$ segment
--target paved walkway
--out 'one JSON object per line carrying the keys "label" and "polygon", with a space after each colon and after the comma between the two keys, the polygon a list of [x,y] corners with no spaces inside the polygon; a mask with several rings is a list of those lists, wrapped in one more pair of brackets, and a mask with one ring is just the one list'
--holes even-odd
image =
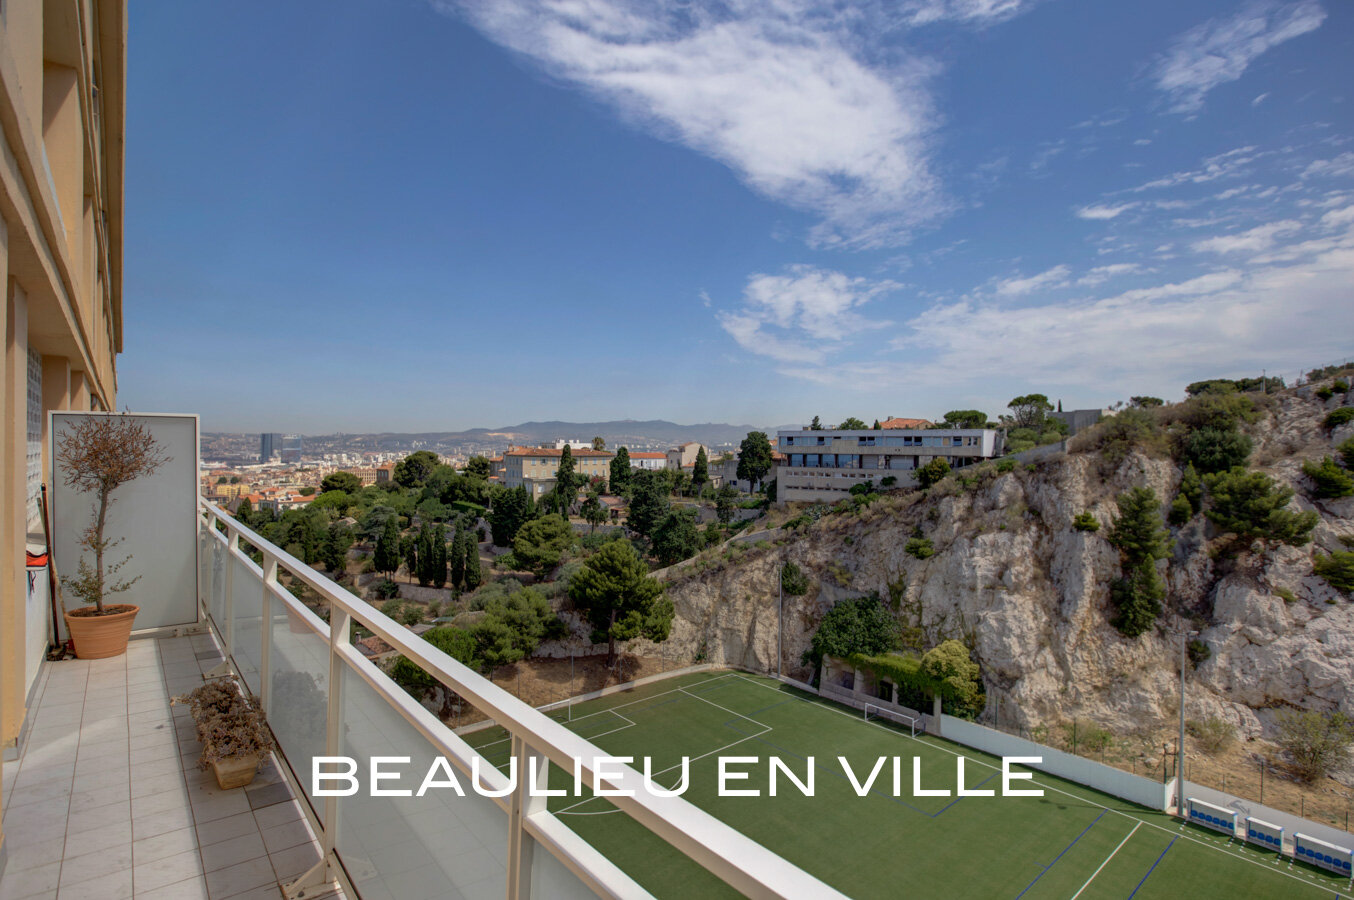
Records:
{"label": "paved walkway", "polygon": [[319,848],[289,788],[270,763],[245,790],[219,791],[211,773],[194,767],[200,749],[186,705],[170,705],[170,697],[190,692],[222,658],[210,635],[132,641],[125,656],[102,660],[70,660],[47,664],[41,679],[31,732],[18,762],[4,763],[4,833],[9,859],[0,882],[0,900],[43,898],[115,900],[165,898],[176,900],[279,900],[281,887],[319,861]]}

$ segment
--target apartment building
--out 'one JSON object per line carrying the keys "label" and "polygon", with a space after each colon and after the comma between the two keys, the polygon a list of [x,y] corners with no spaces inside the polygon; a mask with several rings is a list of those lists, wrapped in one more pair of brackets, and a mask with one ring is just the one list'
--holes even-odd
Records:
{"label": "apartment building", "polygon": [[[519,447],[510,448],[504,455],[504,485],[512,489],[525,484],[534,499],[538,499],[550,491],[555,486],[555,478],[563,451],[552,447]],[[571,450],[576,474],[588,478],[598,477],[609,478],[609,465],[615,454],[610,451],[581,450]]]}
{"label": "apartment building", "polygon": [[778,431],[777,448],[784,456],[776,468],[777,502],[834,502],[846,496],[854,485],[893,476],[899,484],[911,483],[913,470],[938,458],[944,459],[953,468],[959,468],[1001,455],[1003,445],[1002,433],[994,429],[940,429],[824,430],[814,431],[806,429]]}
{"label": "apartment building", "polygon": [[[126,7],[117,0],[11,0],[0,5],[0,124],[5,148],[0,163],[0,284],[4,289],[4,314],[0,318],[4,373],[0,404],[0,673],[0,743],[8,756],[23,729],[42,655],[49,633],[47,611],[30,605],[25,543],[43,543],[39,505],[48,452],[47,413],[53,410],[111,410],[116,408],[116,356],[122,349],[122,314]],[[46,571],[32,570],[34,579],[46,579]],[[0,832],[0,860],[5,836]]]}
{"label": "apartment building", "polygon": [[631,469],[639,469],[651,471],[658,471],[668,468],[668,454],[664,452],[652,452],[638,451],[629,453],[630,465]]}
{"label": "apartment building", "polygon": [[667,468],[679,470],[693,468],[698,454],[705,446],[698,442],[688,442],[666,452],[667,462]]}

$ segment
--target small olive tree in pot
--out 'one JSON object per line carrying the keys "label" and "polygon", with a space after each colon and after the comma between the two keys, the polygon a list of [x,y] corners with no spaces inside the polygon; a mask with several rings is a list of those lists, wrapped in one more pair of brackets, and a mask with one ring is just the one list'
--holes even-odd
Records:
{"label": "small olive tree in pot", "polygon": [[105,556],[123,540],[106,535],[107,514],[118,488],[140,477],[151,474],[169,460],[160,444],[143,425],[125,414],[91,416],[74,424],[58,438],[56,457],[66,485],[82,493],[93,494],[93,521],[80,536],[79,545],[87,552],[80,557],[77,575],[61,578],[66,587],[88,605],[65,612],[65,621],[79,658],[100,658],[121,655],[125,650],[139,606],[108,603],[109,596],[129,590],[139,578],[119,579],[117,574],[131,558],[130,554],[118,561],[108,561]]}

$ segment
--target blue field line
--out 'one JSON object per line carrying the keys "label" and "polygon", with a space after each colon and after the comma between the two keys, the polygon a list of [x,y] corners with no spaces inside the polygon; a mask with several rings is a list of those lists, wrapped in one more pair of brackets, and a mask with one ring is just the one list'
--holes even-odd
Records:
{"label": "blue field line", "polygon": [[1108,810],[1103,808],[1101,813],[1075,838],[1062,850],[1054,860],[1042,868],[1041,872],[1017,895],[1016,900],[1023,896],[1087,833],[1098,823]]}
{"label": "blue field line", "polygon": [[1129,896],[1128,900],[1131,900],[1137,893],[1164,857],[1178,839],[1178,835],[1172,838],[1172,840],[1162,852],[1161,854],[1137,885]]}
{"label": "blue field line", "polygon": [[[945,812],[965,797],[957,797],[940,810],[930,816],[934,819]],[[984,785],[998,776],[1000,772],[995,772],[973,787],[972,789],[980,788]]]}

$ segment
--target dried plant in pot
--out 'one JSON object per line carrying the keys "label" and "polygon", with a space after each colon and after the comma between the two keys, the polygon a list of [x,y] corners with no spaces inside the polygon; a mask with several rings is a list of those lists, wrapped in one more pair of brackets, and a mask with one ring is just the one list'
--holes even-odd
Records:
{"label": "dried plant in pot", "polygon": [[136,604],[108,602],[111,596],[128,591],[140,578],[118,579],[118,573],[131,559],[130,554],[116,561],[105,558],[123,539],[107,534],[108,512],[115,500],[114,493],[123,485],[152,473],[169,460],[159,443],[144,426],[126,414],[91,416],[77,422],[59,437],[55,456],[66,485],[77,491],[93,495],[93,520],[80,536],[79,544],[86,552],[80,557],[77,575],[62,577],[64,586],[88,605],[67,611],[64,618],[78,656],[85,659],[117,656],[124,653],[139,608]]}
{"label": "dried plant in pot", "polygon": [[245,786],[252,781],[272,744],[263,716],[251,706],[232,680],[222,679],[206,683],[189,694],[175,699],[189,704],[203,750],[198,762],[200,769],[211,768],[220,787],[224,790]]}

